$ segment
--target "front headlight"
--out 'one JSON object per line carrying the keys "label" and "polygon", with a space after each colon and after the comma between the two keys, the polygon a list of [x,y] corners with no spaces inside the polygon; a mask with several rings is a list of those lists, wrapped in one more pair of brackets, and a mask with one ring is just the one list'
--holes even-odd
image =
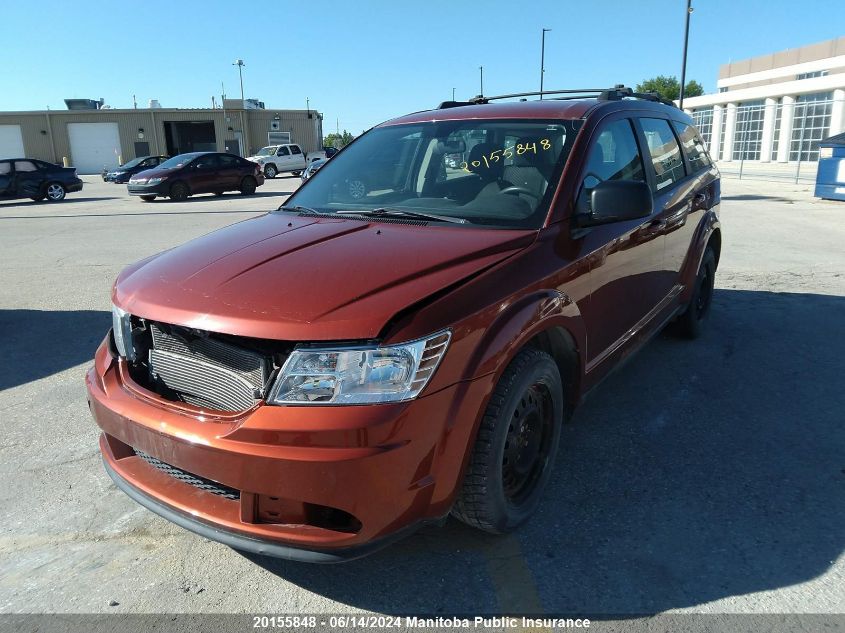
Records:
{"label": "front headlight", "polygon": [[415,398],[429,382],[446,350],[451,336],[450,331],[442,331],[426,338],[403,344],[383,347],[339,348],[307,348],[294,350],[284,364],[268,399],[268,404],[307,405],[329,405],[398,402]]}
{"label": "front headlight", "polygon": [[135,353],[132,341],[132,336],[131,315],[113,304],[112,306],[113,326],[113,334],[116,348],[121,357],[123,357],[131,361],[135,361]]}
{"label": "front headlight", "polygon": [[157,184],[166,180],[168,176],[163,176],[161,177],[157,177],[151,178],[148,180],[148,184],[152,185]]}

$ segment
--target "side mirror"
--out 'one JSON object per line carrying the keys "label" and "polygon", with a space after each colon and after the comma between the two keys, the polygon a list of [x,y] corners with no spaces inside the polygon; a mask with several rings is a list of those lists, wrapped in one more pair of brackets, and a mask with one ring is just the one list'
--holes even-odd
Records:
{"label": "side mirror", "polygon": [[653,211],[653,199],[651,190],[647,183],[641,181],[621,180],[602,181],[591,190],[591,213],[582,215],[578,222],[578,226],[590,226],[641,218],[651,215]]}

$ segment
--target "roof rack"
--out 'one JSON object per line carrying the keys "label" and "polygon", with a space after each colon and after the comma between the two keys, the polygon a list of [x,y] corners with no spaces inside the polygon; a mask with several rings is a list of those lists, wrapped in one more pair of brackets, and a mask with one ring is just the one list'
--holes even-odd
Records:
{"label": "roof rack", "polygon": [[[518,93],[494,96],[488,96],[478,95],[466,101],[443,101],[437,109],[444,109],[472,105],[486,104],[492,101],[507,99],[520,98],[524,101],[526,97],[543,95],[551,100],[569,100],[583,98],[595,98],[601,101],[614,101],[626,98],[634,98],[657,102],[667,105],[676,106],[673,102],[662,98],[655,92],[638,93],[622,84],[618,84],[612,88],[594,88],[542,91]],[[562,96],[550,96],[548,95],[564,95]]]}

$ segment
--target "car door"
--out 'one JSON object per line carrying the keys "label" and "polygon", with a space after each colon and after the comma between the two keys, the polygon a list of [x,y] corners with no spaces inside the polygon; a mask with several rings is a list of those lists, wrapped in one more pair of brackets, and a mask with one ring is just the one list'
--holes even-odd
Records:
{"label": "car door", "polygon": [[218,175],[219,163],[217,154],[209,154],[201,155],[190,164],[191,174],[190,173],[189,185],[192,193],[205,193],[220,190],[218,183]]}
{"label": "car door", "polygon": [[12,197],[15,191],[14,186],[14,181],[11,161],[5,160],[7,161],[0,161],[0,197]]}
{"label": "car door", "polygon": [[698,226],[707,210],[711,207],[717,196],[715,185],[716,177],[710,158],[696,129],[687,123],[672,121],[672,126],[681,145],[688,174],[687,181],[684,185],[686,205],[686,212],[684,216],[679,215],[666,224],[665,261],[667,273],[679,279]]}
{"label": "car door", "polygon": [[276,164],[279,172],[293,171],[291,153],[288,147],[283,145],[278,148],[276,152]]}
{"label": "car door", "polygon": [[45,175],[32,160],[18,160],[14,162],[14,176],[16,192],[19,197],[38,197],[41,193],[42,185],[45,180]]}
{"label": "car door", "polygon": [[291,144],[290,146],[292,170],[301,171],[306,167],[306,162],[305,155],[297,144]]}
{"label": "car door", "polygon": [[231,191],[239,188],[243,170],[243,164],[241,159],[233,155],[225,154],[220,154],[218,157],[220,164],[218,172],[218,184],[222,190]]}
{"label": "car door", "polygon": [[[579,304],[587,331],[587,354],[586,369],[589,373],[627,343],[650,319],[662,296],[663,288],[660,280],[663,264],[663,236],[657,212],[644,218],[614,222],[574,230],[572,237],[580,242],[580,254],[588,263],[590,292]],[[641,140],[631,119],[620,113],[605,119],[593,133],[581,172],[576,203],[576,214],[590,214],[590,193],[598,183],[608,180],[629,180],[650,182]]]}
{"label": "car door", "polygon": [[695,224],[688,221],[695,193],[695,178],[687,178],[687,168],[677,139],[669,121],[663,118],[643,116],[638,121],[651,160],[647,162],[652,175],[655,211],[658,215],[661,233],[664,237],[664,257],[661,276],[661,287],[664,294],[677,293],[682,289],[679,285],[679,272],[687,249],[681,245],[686,238],[688,243]]}

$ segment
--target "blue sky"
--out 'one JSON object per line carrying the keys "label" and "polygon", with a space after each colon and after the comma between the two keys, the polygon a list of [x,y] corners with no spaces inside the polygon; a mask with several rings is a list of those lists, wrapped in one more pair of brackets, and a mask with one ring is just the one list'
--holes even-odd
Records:
{"label": "blue sky", "polygon": [[[479,93],[479,66],[483,64],[485,94],[531,91],[539,88],[540,30],[552,28],[546,37],[546,88],[601,87],[621,82],[631,85],[657,74],[680,74],[685,0],[573,0],[402,1],[360,0],[353,2],[316,1],[122,0],[107,2],[41,0],[37,3],[3,2],[0,41],[5,60],[0,77],[0,110],[64,109],[64,97],[104,98],[112,107],[131,108],[134,93],[142,107],[153,97],[167,107],[210,107],[211,95],[220,95],[223,80],[228,97],[239,97],[238,69],[230,64],[236,58],[244,59],[245,96],[259,98],[272,108],[305,108],[306,100],[325,115],[324,132],[332,131],[337,123],[355,134],[390,117],[430,107],[451,97],[453,86],[459,99]],[[708,92],[714,91],[719,64],[845,35],[845,2],[833,0],[694,0],[687,77],[700,81]]]}

